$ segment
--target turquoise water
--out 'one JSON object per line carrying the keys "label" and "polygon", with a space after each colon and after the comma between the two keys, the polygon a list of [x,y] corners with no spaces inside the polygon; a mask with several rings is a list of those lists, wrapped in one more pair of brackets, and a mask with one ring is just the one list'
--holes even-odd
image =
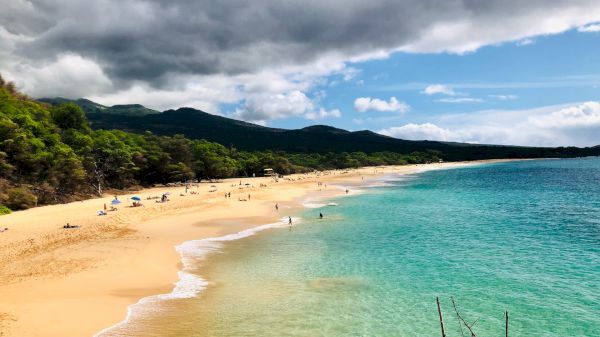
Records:
{"label": "turquoise water", "polygon": [[[210,268],[198,271],[212,282],[198,298],[183,300],[161,319],[148,320],[145,324],[146,335],[241,336],[441,336],[435,299],[440,296],[448,337],[461,336],[449,297],[454,297],[463,316],[470,321],[479,320],[473,330],[480,336],[504,336],[504,310],[510,312],[510,336],[600,336],[600,159],[578,159],[503,163],[429,172],[400,179],[394,176],[387,186],[368,189],[367,193],[338,199],[339,206],[307,210],[301,214],[303,223],[291,229],[272,229],[248,238],[227,243],[220,253],[212,255]],[[320,210],[326,215],[323,220],[316,219]]]}

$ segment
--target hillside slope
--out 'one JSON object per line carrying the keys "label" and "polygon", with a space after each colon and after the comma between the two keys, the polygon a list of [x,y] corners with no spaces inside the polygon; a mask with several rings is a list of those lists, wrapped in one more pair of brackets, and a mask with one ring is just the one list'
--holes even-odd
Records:
{"label": "hillside slope", "polygon": [[216,115],[190,108],[183,108],[152,114],[107,113],[103,110],[91,109],[77,101],[74,101],[86,111],[92,129],[116,129],[138,133],[149,131],[158,135],[170,136],[180,134],[192,139],[204,139],[242,150],[254,151],[271,150],[299,153],[322,153],[361,152],[370,153],[388,151],[407,154],[415,151],[434,150],[441,151],[444,160],[468,160],[502,158],[527,158],[593,156],[600,155],[600,147],[586,148],[550,148],[484,145],[430,141],[413,141],[398,139],[382,135],[366,130],[353,132],[323,125],[318,125],[292,130],[266,127]]}

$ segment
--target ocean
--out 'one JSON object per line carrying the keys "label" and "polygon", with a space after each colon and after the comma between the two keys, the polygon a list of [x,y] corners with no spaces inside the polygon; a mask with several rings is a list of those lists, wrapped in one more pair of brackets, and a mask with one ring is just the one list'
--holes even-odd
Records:
{"label": "ocean", "polygon": [[334,199],[332,205],[308,209],[296,215],[302,220],[292,227],[275,225],[220,239],[192,241],[179,247],[187,262],[179,290],[171,294],[146,299],[133,308],[128,321],[102,334],[122,336],[329,336],[441,336],[436,297],[440,297],[447,337],[462,335],[451,297],[455,299],[458,311],[468,323],[474,322],[473,331],[479,336],[505,336],[504,312],[509,311],[509,336],[600,337],[600,158],[579,159],[523,161],[487,164],[401,176],[386,176],[358,193]]}

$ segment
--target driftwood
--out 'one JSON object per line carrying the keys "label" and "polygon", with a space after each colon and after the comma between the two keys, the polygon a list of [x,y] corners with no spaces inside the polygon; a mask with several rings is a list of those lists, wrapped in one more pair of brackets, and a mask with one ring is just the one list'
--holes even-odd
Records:
{"label": "driftwood", "polygon": [[439,297],[436,297],[436,299],[438,311],[440,323],[442,335],[442,337],[446,337],[444,327],[442,313],[439,300]]}
{"label": "driftwood", "polygon": [[457,316],[460,322],[462,322],[469,331],[471,335],[471,337],[476,337],[476,335],[472,329],[473,326],[475,325],[479,318],[476,319],[473,323],[469,324],[467,323],[465,319],[463,319],[456,307],[455,302],[453,297],[451,297],[452,303]]}
{"label": "driftwood", "polygon": [[[480,318],[475,319],[472,323],[468,323],[462,316],[457,308],[456,303],[453,297],[451,297],[452,306],[455,312],[456,316],[458,322],[461,335],[463,337],[465,336],[463,326],[469,331],[471,337],[477,337],[473,329],[473,328]],[[439,299],[439,297],[436,297],[436,300],[439,318],[442,336],[442,337],[446,337],[446,335],[443,320],[442,311]],[[504,311],[505,323],[505,337],[508,337],[509,327],[509,315],[508,311]]]}
{"label": "driftwood", "polygon": [[506,337],[508,337],[508,336],[509,327],[508,329],[509,324],[508,326],[509,319],[509,315],[508,311],[505,311],[505,329]]}

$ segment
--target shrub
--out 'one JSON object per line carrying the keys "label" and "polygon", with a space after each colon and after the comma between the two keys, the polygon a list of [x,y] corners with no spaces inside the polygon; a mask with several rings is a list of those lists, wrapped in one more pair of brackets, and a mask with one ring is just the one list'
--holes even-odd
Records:
{"label": "shrub", "polygon": [[0,215],[10,214],[11,212],[11,210],[7,207],[1,204],[0,205]]}
{"label": "shrub", "polygon": [[18,210],[27,209],[36,206],[36,196],[31,193],[28,189],[20,187],[22,188],[13,188],[8,191],[8,198],[6,203],[9,208],[13,210]]}

